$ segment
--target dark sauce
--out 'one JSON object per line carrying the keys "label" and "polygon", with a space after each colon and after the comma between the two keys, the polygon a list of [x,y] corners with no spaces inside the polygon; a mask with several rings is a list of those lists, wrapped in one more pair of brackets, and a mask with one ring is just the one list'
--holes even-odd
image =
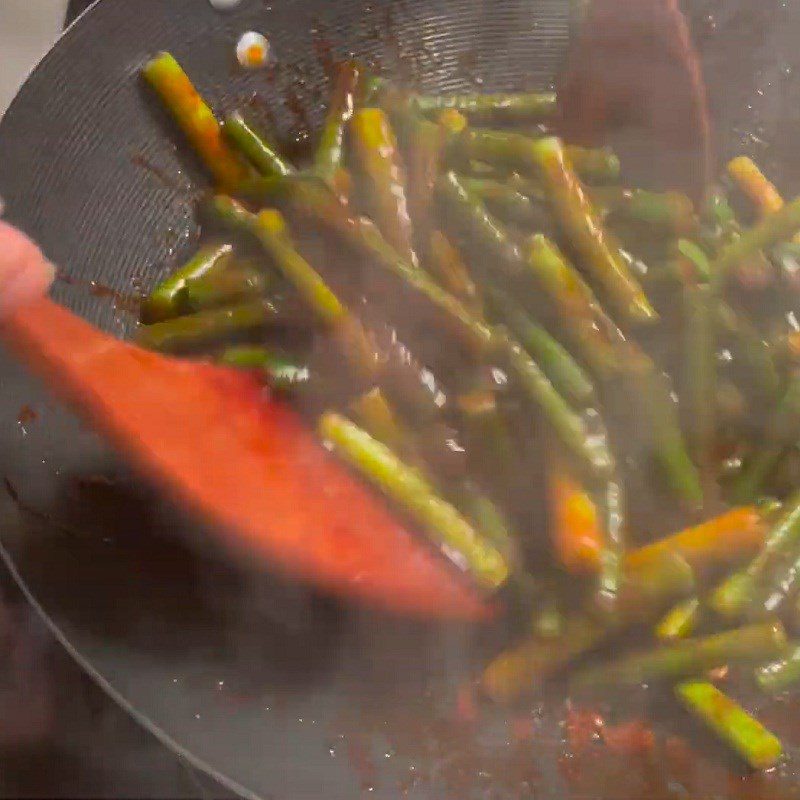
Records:
{"label": "dark sauce", "polygon": [[16,489],[8,477],[4,475],[3,481],[4,487],[7,493],[11,499],[15,504],[19,504],[19,497],[18,493]]}
{"label": "dark sauce", "polygon": [[132,294],[126,294],[94,280],[83,280],[61,272],[57,276],[57,280],[68,285],[85,289],[91,296],[110,300],[115,309],[126,313],[138,315],[143,295],[138,290]]}
{"label": "dark sauce", "polygon": [[[275,130],[277,123],[271,103],[258,91],[254,91],[244,102],[248,106],[265,119],[270,129]],[[271,70],[266,74],[271,75]]]}
{"label": "dark sauce", "polygon": [[28,404],[24,404],[20,409],[18,413],[17,420],[18,424],[24,428],[38,419],[38,412],[33,407]]}
{"label": "dark sauce", "polygon": [[182,191],[183,188],[178,178],[170,174],[164,169],[160,167],[153,162],[142,153],[135,153],[131,158],[131,163],[140,168],[145,170],[156,178],[164,187],[177,192]]}
{"label": "dark sauce", "polygon": [[[735,798],[739,800],[795,800],[800,794],[795,758],[800,741],[800,726],[792,711],[797,701],[796,694],[757,700],[739,675],[724,688],[738,697],[781,737],[788,755],[778,767],[767,772],[750,772],[709,735],[697,728],[680,709],[667,708],[668,689],[634,691],[631,698],[582,706],[563,701],[557,692],[549,691],[528,706],[500,709],[479,705],[477,712],[467,718],[447,710],[457,708],[456,702],[440,697],[447,691],[440,685],[423,690],[415,700],[403,699],[391,713],[383,714],[368,706],[355,709],[333,725],[334,743],[343,745],[361,784],[404,795],[420,792],[434,797],[519,799],[535,797],[550,800],[681,800],[685,798]],[[376,776],[373,766],[376,759],[385,759]],[[656,723],[645,709],[659,710]]]}
{"label": "dark sauce", "polygon": [[96,297],[110,299],[115,309],[133,314],[138,314],[141,301],[141,297],[137,294],[131,295],[122,293],[96,281],[89,281],[88,284],[89,293]]}
{"label": "dark sauce", "polygon": [[295,119],[296,123],[303,132],[308,136],[311,126],[311,122],[307,108],[298,91],[292,87],[287,87],[283,92],[283,99],[285,104]]}
{"label": "dark sauce", "polygon": [[326,32],[322,30],[319,22],[315,22],[315,26],[312,30],[312,43],[315,55],[325,74],[331,81],[336,75],[339,63],[335,56],[332,41]]}

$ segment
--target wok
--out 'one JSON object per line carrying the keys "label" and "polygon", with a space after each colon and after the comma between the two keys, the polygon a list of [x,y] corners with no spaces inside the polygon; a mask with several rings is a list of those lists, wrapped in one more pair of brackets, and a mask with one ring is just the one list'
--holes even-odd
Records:
{"label": "wok", "polygon": [[[776,774],[744,778],[715,754],[678,763],[666,744],[657,761],[606,758],[586,765],[564,750],[563,704],[557,691],[521,712],[501,713],[475,730],[453,711],[459,684],[502,631],[421,625],[337,604],[273,575],[256,574],[216,552],[212,537],[129,473],[100,441],[3,356],[0,426],[0,465],[6,488],[0,499],[2,557],[58,637],[110,693],[168,745],[242,796],[286,798],[418,797],[485,797],[798,796],[795,753]],[[124,338],[135,324],[128,299],[155,282],[189,251],[197,235],[192,200],[204,184],[199,166],[173,143],[168,120],[139,84],[136,71],[149,54],[164,48],[174,52],[216,107],[227,111],[246,102],[298,150],[322,117],[329,63],[352,52],[433,91],[538,89],[550,84],[565,58],[571,27],[570,4],[561,0],[342,0],[332,2],[246,0],[232,13],[220,14],[201,0],[101,0],[69,29],[33,74],[0,124],[0,188],[9,218],[38,240],[68,278],[55,286],[55,298],[101,327]],[[687,8],[704,61],[720,154],[751,152],[789,193],[800,188],[800,91],[799,6],[777,0],[708,0]],[[243,73],[236,67],[232,48],[241,31],[262,30],[271,40],[276,65],[266,72]],[[780,704],[762,710],[790,746],[800,742],[791,729],[792,706]],[[667,737],[679,721],[660,714]],[[628,701],[636,708],[655,702],[645,696]],[[575,780],[576,764],[589,780]]]}

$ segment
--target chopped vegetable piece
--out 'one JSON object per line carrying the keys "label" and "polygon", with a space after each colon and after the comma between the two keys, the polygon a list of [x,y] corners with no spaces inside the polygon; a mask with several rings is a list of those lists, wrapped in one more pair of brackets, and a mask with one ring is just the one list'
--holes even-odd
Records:
{"label": "chopped vegetable piece", "polygon": [[461,178],[462,184],[466,190],[482,200],[490,211],[504,221],[516,225],[533,232],[549,229],[552,225],[548,209],[541,204],[536,203],[509,184],[496,180],[484,178]]}
{"label": "chopped vegetable piece", "polygon": [[614,463],[606,438],[591,431],[585,418],[573,411],[556,390],[536,362],[525,352],[521,346],[500,329],[496,329],[494,334],[497,355],[503,359],[519,383],[521,390],[537,404],[560,441],[588,474],[596,478],[608,477],[613,471]]}
{"label": "chopped vegetable piece", "polygon": [[788,654],[777,660],[759,667],[755,674],[756,680],[760,688],[767,692],[776,694],[795,686],[800,680],[800,645],[795,644]]}
{"label": "chopped vegetable piece", "polygon": [[239,111],[227,116],[223,124],[224,133],[235,147],[244,154],[262,176],[286,176],[295,173],[294,167],[280,155],[270,143],[246,121]]}
{"label": "chopped vegetable piece", "polygon": [[623,559],[625,548],[625,515],[621,484],[613,477],[604,484],[602,491],[598,491],[598,506],[601,510],[603,520],[602,529],[603,533],[602,546],[600,553],[600,569],[598,575],[598,591],[597,598],[602,611],[613,613],[617,606],[625,600],[620,598],[620,588],[623,581]]}
{"label": "chopped vegetable piece", "polygon": [[668,611],[666,615],[660,620],[655,629],[656,637],[662,641],[670,641],[689,637],[696,630],[699,621],[701,610],[701,602],[696,596],[681,602]]}
{"label": "chopped vegetable piece", "polygon": [[235,264],[229,267],[226,263],[217,265],[200,277],[186,281],[185,287],[181,290],[180,305],[183,313],[191,313],[237,302],[262,295],[270,284],[270,279],[264,271],[255,269],[242,264]]}
{"label": "chopped vegetable piece", "polygon": [[656,558],[634,565],[623,559],[623,578],[619,598],[613,615],[607,617],[608,624],[613,628],[624,627],[633,624],[652,623],[656,617],[677,601],[692,595],[696,592],[697,588],[694,571],[686,559],[678,554],[662,552]]}
{"label": "chopped vegetable piece", "polygon": [[585,269],[604,290],[627,321],[635,323],[653,322],[658,317],[631,270],[619,244],[600,222],[585,191],[567,159],[561,142],[553,137],[534,142],[531,148],[532,157],[537,165],[555,216],[573,245],[581,256]]}
{"label": "chopped vegetable piece", "polygon": [[680,555],[697,571],[703,574],[741,562],[755,554],[764,542],[768,527],[763,514],[753,506],[736,508],[708,521],[629,552],[626,557],[626,567],[632,569],[640,568],[648,562],[659,559],[665,553]]}
{"label": "chopped vegetable piece", "polygon": [[350,215],[346,208],[323,186],[311,180],[261,179],[239,188],[244,195],[255,199],[284,198],[298,211],[310,216],[330,229],[342,235],[347,242],[423,296],[442,313],[443,321],[469,345],[478,352],[486,352],[493,342],[490,328],[477,318],[455,297],[441,288],[428,274],[405,259],[390,245],[370,221]]}
{"label": "chopped vegetable piece", "polygon": [[431,234],[428,252],[427,266],[440,283],[443,288],[457,297],[480,316],[481,312],[481,305],[477,288],[459,251],[444,233],[435,229]]}
{"label": "chopped vegetable piece", "polygon": [[763,547],[758,554],[742,572],[737,572],[716,588],[711,598],[711,605],[717,613],[727,617],[738,617],[750,610],[754,612],[759,590],[764,588],[774,567],[783,563],[795,553],[800,543],[800,493],[796,493],[786,504],[783,514],[768,535]]}
{"label": "chopped vegetable piece", "polygon": [[552,534],[556,552],[561,562],[568,571],[578,574],[596,574],[600,565],[600,556],[603,540],[603,533],[597,508],[591,497],[564,465],[556,463],[549,473],[549,490]]}
{"label": "chopped vegetable piece", "polygon": [[588,376],[567,350],[541,326],[536,324],[518,304],[507,293],[489,286],[487,293],[498,323],[507,324],[526,350],[539,364],[556,389],[568,400],[579,407],[589,405],[594,397],[594,387]]}
{"label": "chopped vegetable piece", "polygon": [[737,703],[707,681],[689,681],[678,684],[675,688],[675,694],[687,709],[702,721],[721,739],[725,742],[753,769],[762,770],[773,768],[782,756],[782,746],[780,741]]}
{"label": "chopped vegetable piece", "polygon": [[[437,182],[437,194],[448,224],[468,237],[494,260],[492,271],[480,270],[479,278],[484,283],[496,284],[499,270],[503,271],[505,279],[512,284],[522,282],[529,278],[546,294],[571,338],[581,347],[581,356],[602,374],[617,357],[608,342],[609,331],[615,330],[612,322],[608,321],[590,289],[554,245],[542,235],[532,237],[523,249],[518,246],[499,222],[485,208],[479,198],[473,195],[452,171]],[[476,267],[482,263],[484,259],[475,259]]]}
{"label": "chopped vegetable piece", "polygon": [[800,580],[800,548],[798,548],[782,562],[776,565],[768,579],[756,594],[753,603],[749,611],[749,617],[763,617],[782,612],[790,597],[795,596]]}
{"label": "chopped vegetable piece", "polygon": [[436,182],[436,196],[449,232],[456,236],[463,236],[481,248],[486,255],[494,259],[496,263],[490,266],[475,258],[474,263],[480,282],[490,283],[495,271],[501,270],[505,277],[511,281],[519,280],[523,273],[524,265],[520,248],[500,222],[492,216],[480,198],[470,192],[454,172],[448,172]]}
{"label": "chopped vegetable piece", "polygon": [[689,507],[698,508],[703,504],[703,492],[698,471],[687,451],[679,423],[677,409],[668,377],[657,369],[653,361],[644,353],[631,347],[628,351],[628,360],[623,364],[626,374],[635,390],[635,398],[649,424],[653,451],[671,488]]}
{"label": "chopped vegetable piece", "polygon": [[717,285],[722,285],[733,269],[747,259],[791,237],[800,230],[800,197],[786,204],[782,209],[764,216],[758,224],[724,246],[714,261],[712,268],[712,275]]}
{"label": "chopped vegetable piece", "polygon": [[437,118],[438,125],[446,132],[450,134],[461,134],[467,127],[469,122],[466,116],[454,108],[450,108],[440,112]]}
{"label": "chopped vegetable piece", "polygon": [[785,204],[783,199],[777,189],[766,177],[755,163],[749,157],[741,156],[730,161],[727,166],[728,173],[742,191],[759,209],[763,215],[779,211]]}
{"label": "chopped vegetable piece", "polygon": [[337,172],[344,167],[344,149],[345,130],[353,115],[356,95],[358,91],[361,69],[355,61],[350,60],[345,62],[338,67],[334,89],[315,155],[314,166],[318,174],[326,181],[333,182]]}
{"label": "chopped vegetable piece", "polygon": [[489,497],[473,482],[465,480],[452,493],[454,502],[478,530],[483,537],[495,547],[506,559],[517,589],[521,588],[525,595],[524,600],[531,601],[536,592],[530,575],[520,576],[519,572],[522,561],[516,536],[507,517]]}
{"label": "chopped vegetable piece", "polygon": [[686,425],[695,461],[709,475],[712,468],[713,453],[716,436],[716,377],[715,296],[707,284],[688,284],[684,287],[685,333],[684,339],[685,371]]}
{"label": "chopped vegetable piece", "polygon": [[619,370],[619,346],[625,339],[605,313],[593,292],[555,244],[542,235],[535,235],[528,240],[524,249],[525,264],[536,278],[542,290],[548,294],[558,313],[558,317],[583,358],[596,374],[606,377]]}
{"label": "chopped vegetable piece", "polygon": [[[631,190],[619,189],[615,187],[600,187],[592,190],[589,194],[595,205],[599,205],[620,219],[652,227],[656,231],[679,236],[685,236],[695,232],[697,225],[693,203],[686,195],[676,192],[655,192],[639,189]],[[582,171],[575,165],[579,175]]]}
{"label": "chopped vegetable piece", "polygon": [[294,249],[288,239],[288,229],[281,213],[273,210],[263,210],[252,221],[253,230],[274,258],[277,266],[324,323],[333,326],[340,324],[348,317],[348,312],[318,273]]}
{"label": "chopped vegetable piece", "polygon": [[600,618],[595,614],[578,614],[567,619],[561,632],[556,637],[540,635],[524,641],[497,656],[486,668],[482,677],[482,686],[490,697],[500,702],[507,702],[533,691],[544,681],[555,676],[571,662],[599,645],[612,633],[628,626],[646,621],[662,611],[665,605],[694,591],[693,574],[684,560],[670,556],[662,558],[658,564],[651,562],[646,568],[628,572],[623,582],[623,589],[613,615]]}
{"label": "chopped vegetable piece", "polygon": [[431,258],[427,251],[428,239],[436,224],[432,207],[433,191],[439,170],[444,145],[449,133],[444,124],[436,124],[421,117],[414,111],[407,94],[396,92],[386,93],[383,99],[387,107],[400,144],[406,173],[405,189],[409,212],[413,223],[416,243],[423,257]]}
{"label": "chopped vegetable piece", "polygon": [[364,195],[374,220],[387,242],[405,259],[416,264],[416,256],[413,249],[413,236],[406,195],[406,185],[405,170],[401,160],[396,138],[386,114],[380,108],[363,108],[355,112],[350,123],[350,132],[355,156],[366,184]]}
{"label": "chopped vegetable piece", "polygon": [[774,401],[780,396],[782,381],[770,346],[758,330],[746,316],[719,299],[716,308],[719,327],[727,334],[732,337],[738,349],[739,355],[753,382],[753,387],[761,400]]}
{"label": "chopped vegetable piece", "polygon": [[690,277],[697,281],[708,281],[710,277],[711,267],[708,257],[702,248],[691,240],[685,239],[680,239],[677,244],[677,248],[680,254],[692,265],[694,272]]}
{"label": "chopped vegetable piece", "polygon": [[399,454],[408,461],[416,461],[409,452],[409,442],[393,410],[380,389],[376,387],[358,397],[350,406],[357,422],[374,438]]}
{"label": "chopped vegetable piece", "polygon": [[508,579],[509,569],[504,557],[452,506],[441,498],[419,472],[405,464],[388,448],[374,439],[347,419],[335,413],[327,413],[320,418],[318,429],[321,437],[352,467],[367,480],[375,485],[424,528],[426,532],[461,569],[470,573],[482,587],[493,590],[498,588]]}
{"label": "chopped vegetable piece", "polygon": [[[408,464],[417,469],[434,487],[439,483],[436,476],[431,473],[431,466],[423,459],[425,446],[418,446],[418,437],[414,431],[403,425],[380,390],[375,388],[359,397],[351,406],[354,414],[368,434],[392,450]],[[520,560],[516,540],[504,515],[473,481],[466,479],[458,481],[458,485],[449,492],[456,506],[503,555],[511,567],[518,567]],[[430,432],[423,431],[418,435],[425,436]]]}
{"label": "chopped vegetable piece", "polygon": [[195,150],[223,189],[232,189],[247,178],[249,174],[245,164],[224,140],[220,126],[209,106],[205,103],[187,75],[171,54],[163,52],[148,62],[143,69],[143,76],[158,93]]}
{"label": "chopped vegetable piece", "polygon": [[144,347],[166,353],[180,352],[210,344],[235,336],[240,336],[268,326],[279,327],[308,327],[308,320],[297,314],[291,306],[287,309],[282,305],[265,299],[245,302],[237,305],[204,311],[140,327],[137,336],[138,343]]}
{"label": "chopped vegetable piece", "polygon": [[577,688],[583,688],[614,685],[636,685],[653,681],[693,676],[728,663],[754,662],[781,655],[786,649],[786,635],[780,622],[765,622],[699,638],[679,641],[653,649],[626,654],[611,662],[587,668],[576,674],[572,684]]}
{"label": "chopped vegetable piece", "polygon": [[264,347],[243,345],[226,348],[218,359],[221,364],[242,369],[256,370],[262,372],[266,378],[268,384],[273,390],[287,393],[291,393],[307,385],[311,378],[311,373],[308,367],[279,354]]}
{"label": "chopped vegetable piece", "polygon": [[553,116],[556,110],[556,95],[550,91],[538,93],[506,94],[464,94],[429,96],[425,95],[415,97],[414,102],[417,108],[424,113],[430,114],[449,109],[453,109],[467,116],[472,124],[515,124],[538,121]]}
{"label": "chopped vegetable piece", "polygon": [[558,638],[538,637],[528,640],[497,656],[484,670],[481,680],[482,689],[493,701],[507,704],[520,696],[534,692],[545,680],[554,676],[574,659],[600,644],[607,635],[605,626],[587,616],[580,616],[567,621],[565,629]]}
{"label": "chopped vegetable piece", "polygon": [[568,158],[573,168],[581,179],[591,183],[606,183],[616,181],[620,175],[620,162],[617,156],[611,150],[604,148],[588,148],[575,145],[566,145],[565,150]]}
{"label": "chopped vegetable piece", "polygon": [[232,258],[234,248],[229,243],[207,245],[202,248],[182,267],[173,273],[158,285],[142,303],[141,316],[143,321],[149,323],[160,321],[176,316],[180,313],[180,305],[181,293],[189,280],[196,279],[220,266],[225,268]]}
{"label": "chopped vegetable piece", "polygon": [[704,221],[725,228],[737,225],[736,215],[725,193],[718,189],[709,194],[702,214]]}
{"label": "chopped vegetable piece", "polygon": [[732,489],[733,498],[739,502],[751,502],[761,494],[765,484],[784,452],[800,438],[800,377],[795,376],[791,381],[777,407],[772,413],[765,431],[764,439],[742,471]]}
{"label": "chopped vegetable piece", "polygon": [[[460,168],[472,160],[487,164],[497,172],[519,172],[532,176],[541,182],[541,174],[531,153],[533,146],[542,141],[542,137],[531,138],[518,133],[485,129],[468,128],[459,136],[448,143],[448,158],[454,166]],[[576,146],[566,145],[565,149],[572,166],[580,177],[588,182],[605,183],[616,180],[620,172],[620,161],[611,151],[604,149],[592,149]]]}

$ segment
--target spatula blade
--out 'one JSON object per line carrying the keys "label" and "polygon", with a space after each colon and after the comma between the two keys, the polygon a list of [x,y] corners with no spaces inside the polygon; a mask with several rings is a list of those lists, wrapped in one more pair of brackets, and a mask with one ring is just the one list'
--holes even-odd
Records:
{"label": "spatula blade", "polygon": [[489,606],[457,571],[396,519],[380,499],[363,486],[324,450],[297,414],[283,402],[266,397],[262,388],[249,376],[213,365],[167,358],[110,337],[52,301],[43,299],[22,309],[3,322],[3,334],[11,346],[65,398],[147,474],[169,487],[179,498],[208,517],[227,544],[346,597],[359,599],[395,612],[445,618],[480,618],[489,614]]}

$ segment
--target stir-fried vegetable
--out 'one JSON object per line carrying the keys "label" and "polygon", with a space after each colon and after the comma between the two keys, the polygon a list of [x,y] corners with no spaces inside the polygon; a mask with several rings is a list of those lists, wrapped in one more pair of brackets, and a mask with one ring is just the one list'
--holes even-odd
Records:
{"label": "stir-fried vegetable", "polygon": [[180,298],[188,283],[196,280],[221,267],[221,273],[225,273],[226,262],[232,258],[233,252],[232,245],[224,243],[209,245],[202,248],[182,267],[171,275],[154,289],[142,304],[141,313],[142,318],[149,323],[160,321],[179,314],[180,308]]}
{"label": "stir-fried vegetable", "polygon": [[[783,623],[795,630],[800,618],[800,498],[795,461],[800,434],[800,384],[792,331],[764,297],[797,266],[800,198],[786,201],[749,157],[730,161],[727,174],[758,212],[750,229],[738,220],[722,190],[697,207],[684,194],[625,186],[615,153],[566,143],[550,133],[556,102],[554,93],[422,95],[367,74],[354,61],[341,64],[312,160],[292,163],[271,143],[275,132],[259,130],[236,110],[220,124],[172,55],[160,54],[143,71],[215,181],[215,192],[202,207],[226,239],[204,239],[195,256],[155,287],[143,303],[139,341],[154,349],[192,354],[252,373],[307,416],[324,444],[451,559],[478,586],[509,600],[509,629],[522,619],[524,631],[482,671],[481,688],[491,698],[509,703],[585,660],[567,682],[576,692],[693,678],[673,687],[680,702],[755,769],[771,768],[781,755],[781,742],[706,679],[710,668],[757,664],[756,684],[775,693],[800,681],[800,649],[787,646]],[[602,664],[585,661],[594,649],[612,647],[635,625],[651,638],[636,652],[608,653]]]}
{"label": "stir-fried vegetable", "polygon": [[230,141],[252,164],[260,174],[267,176],[285,176],[294,173],[294,168],[276,150],[240,113],[236,112],[228,116],[223,123],[223,131]]}
{"label": "stir-fried vegetable", "polygon": [[776,765],[782,754],[782,747],[780,741],[744,710],[740,705],[717,689],[714,685],[706,681],[687,681],[676,686],[675,693],[684,706],[726,742],[754,769],[768,769]]}
{"label": "stir-fried vegetable", "polygon": [[189,78],[171,54],[161,53],[146,64],[143,70],[144,77],[156,91],[195,150],[222,188],[230,189],[247,177],[248,173],[244,160],[225,141],[221,128],[210,107],[206,104]]}
{"label": "stir-fried vegetable", "polygon": [[645,651],[628,654],[614,661],[587,668],[575,675],[574,686],[581,688],[608,685],[636,685],[658,680],[672,679],[701,674],[706,671],[733,661],[756,662],[763,658],[776,657],[784,652],[786,645],[786,635],[780,623],[765,622],[700,638],[684,640]]}

